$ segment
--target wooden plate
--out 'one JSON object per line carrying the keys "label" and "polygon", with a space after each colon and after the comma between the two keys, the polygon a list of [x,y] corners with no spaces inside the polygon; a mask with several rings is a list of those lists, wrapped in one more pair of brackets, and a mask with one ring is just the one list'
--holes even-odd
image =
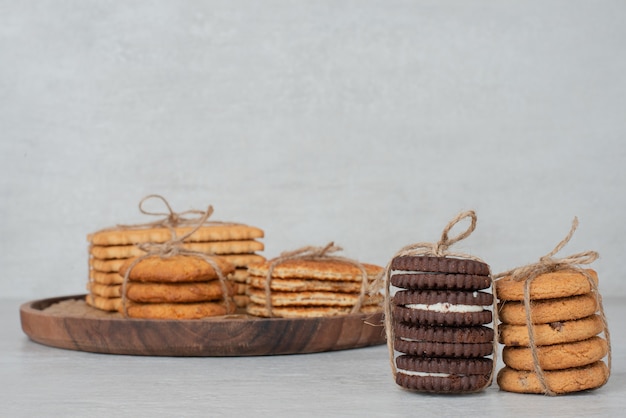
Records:
{"label": "wooden plate", "polygon": [[385,340],[381,314],[354,314],[332,317],[306,318],[258,318],[245,315],[238,315],[231,318],[220,318],[201,320],[163,320],[127,319],[118,314],[99,311],[86,305],[64,311],[63,305],[79,305],[86,295],[76,295],[32,301],[20,306],[21,328],[33,341],[53,347],[99,353],[159,356],[246,356],[309,353],[349,349],[384,344]]}

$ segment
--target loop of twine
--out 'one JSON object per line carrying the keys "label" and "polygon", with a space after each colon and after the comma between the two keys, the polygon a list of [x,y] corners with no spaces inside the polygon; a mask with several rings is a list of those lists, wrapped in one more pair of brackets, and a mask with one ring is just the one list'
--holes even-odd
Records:
{"label": "loop of twine", "polygon": [[[151,216],[165,216],[165,218],[159,219],[152,222],[126,225],[116,225],[117,228],[125,229],[141,227],[144,228],[148,228],[165,227],[170,229],[181,226],[195,226],[201,219],[204,224],[213,211],[212,205],[208,207],[211,213],[207,216],[205,211],[194,209],[188,210],[181,212],[175,212],[172,208],[167,200],[163,196],[156,194],[150,194],[141,199],[139,203],[139,211],[143,214]],[[159,199],[165,206],[168,212],[151,212],[143,208],[145,203],[145,202],[151,199]],[[193,218],[184,217],[189,214],[200,215]]]}
{"label": "loop of twine", "polygon": [[552,251],[540,258],[539,262],[516,268],[497,274],[494,278],[495,282],[505,277],[518,282],[524,281],[524,295],[525,317],[529,339],[529,346],[533,360],[534,371],[545,395],[556,396],[555,392],[550,388],[543,369],[540,365],[538,352],[534,334],[534,326],[531,313],[532,305],[530,297],[530,286],[533,280],[542,274],[559,271],[573,271],[583,275],[588,280],[591,291],[595,295],[598,312],[603,325],[603,331],[608,345],[608,368],[610,377],[611,365],[611,344],[607,321],[598,287],[592,276],[580,266],[590,264],[599,258],[599,254],[594,251],[585,251],[561,258],[554,257],[571,239],[579,224],[577,217],[574,217],[570,231],[564,239],[560,241]]}
{"label": "loop of twine", "polygon": [[[385,298],[384,304],[385,328],[389,357],[389,361],[394,379],[396,379],[397,373],[397,368],[395,362],[395,354],[394,345],[395,337],[392,322],[392,298],[390,294],[391,284],[390,285],[391,264],[394,258],[405,256],[428,256],[461,258],[484,262],[482,259],[468,254],[449,252],[448,250],[450,246],[468,237],[476,229],[477,217],[474,210],[461,212],[456,216],[447,224],[442,233],[440,240],[434,243],[426,242],[421,242],[408,245],[400,249],[391,259],[384,270],[378,278],[378,280],[384,280]],[[465,231],[452,238],[448,235],[452,228],[465,218],[470,218],[470,225]],[[486,387],[490,385],[496,370],[497,356],[497,338],[493,339],[493,349],[492,372],[488,381]],[[496,293],[495,286],[492,286],[493,298],[492,306],[494,318],[494,335],[497,335],[497,316]]]}
{"label": "loop of twine", "polygon": [[[141,243],[136,246],[146,253],[133,260],[124,274],[121,293],[122,301],[122,312],[124,317],[128,317],[126,291],[130,274],[133,268],[141,261],[151,256],[158,256],[162,258],[169,258],[177,255],[194,256],[203,260],[215,270],[223,293],[226,311],[230,313],[231,303],[226,278],[215,260],[215,256],[198,251],[183,248],[183,242],[205,224],[213,212],[213,207],[209,206],[206,211],[196,210],[190,210],[178,213],[174,212],[166,199],[159,195],[148,195],[141,200],[139,204],[140,211],[145,214],[159,216],[166,215],[166,218],[151,223],[122,226],[123,228],[136,227],[167,227],[171,233],[171,239],[163,243]],[[160,213],[148,212],[143,209],[143,203],[150,198],[159,198],[165,205],[170,213]],[[178,238],[174,227],[182,225],[195,225],[191,230]],[[185,218],[181,215],[190,213],[202,215],[193,219]]]}
{"label": "loop of twine", "polygon": [[368,277],[367,272],[363,264],[355,260],[349,258],[333,255],[331,254],[344,250],[340,247],[335,245],[333,241],[323,247],[307,246],[295,250],[283,252],[277,257],[271,260],[269,266],[264,286],[266,303],[265,306],[269,317],[273,317],[273,309],[271,295],[271,285],[273,270],[280,264],[290,260],[329,260],[342,262],[356,266],[361,272],[362,280],[358,298],[350,313],[356,313],[360,311],[365,297],[368,292]]}

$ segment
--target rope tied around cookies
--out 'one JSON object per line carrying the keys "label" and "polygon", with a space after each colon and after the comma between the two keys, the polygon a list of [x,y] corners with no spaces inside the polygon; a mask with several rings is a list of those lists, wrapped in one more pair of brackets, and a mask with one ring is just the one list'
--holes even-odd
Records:
{"label": "rope tied around cookies", "polygon": [[[465,239],[475,230],[477,222],[477,217],[474,210],[461,212],[452,219],[444,228],[439,241],[433,243],[429,242],[419,242],[402,247],[391,259],[382,273],[377,279],[378,282],[384,281],[385,298],[384,299],[384,316],[386,337],[392,374],[395,380],[397,376],[397,368],[395,362],[395,357],[394,342],[395,338],[392,321],[391,272],[391,264],[394,258],[405,256],[426,256],[460,258],[473,260],[485,263],[482,259],[471,255],[457,252],[450,252],[449,248],[458,242]],[[450,231],[460,222],[465,219],[470,219],[470,224],[466,230],[451,238],[449,236]],[[493,356],[492,371],[485,387],[490,385],[495,374],[497,354],[497,338],[494,337],[493,344]],[[495,286],[492,286],[493,297],[494,335],[497,335],[497,316]]]}
{"label": "rope tied around cookies", "polygon": [[530,295],[530,287],[535,278],[543,274],[559,271],[571,271],[579,273],[586,278],[595,297],[598,309],[597,311],[603,325],[603,331],[608,345],[608,364],[609,376],[611,369],[611,346],[608,325],[597,283],[588,271],[581,266],[590,264],[599,258],[599,254],[595,251],[586,251],[559,258],[553,257],[562,250],[571,239],[579,224],[578,218],[574,217],[570,230],[566,237],[558,243],[552,251],[541,257],[538,262],[509,270],[495,275],[494,282],[506,278],[519,282],[524,282],[524,295],[525,319],[528,330],[529,344],[533,360],[534,371],[545,395],[556,396],[555,392],[550,388],[543,369],[540,364],[535,337],[534,325],[532,319],[532,307]]}
{"label": "rope tied around cookies", "polygon": [[[128,317],[126,291],[131,271],[140,262],[148,257],[157,256],[164,258],[170,258],[178,255],[189,256],[193,256],[202,259],[213,268],[218,278],[224,298],[225,308],[227,313],[231,311],[231,301],[229,297],[229,290],[227,284],[227,280],[215,258],[216,256],[193,250],[184,247],[184,242],[200,228],[205,225],[208,219],[213,214],[213,207],[209,205],[206,211],[195,210],[183,212],[179,214],[175,213],[171,208],[169,204],[162,196],[156,195],[149,195],[142,199],[139,206],[142,213],[154,215],[164,215],[164,213],[150,213],[143,210],[142,203],[147,199],[153,197],[158,197],[163,201],[169,210],[168,221],[161,220],[158,226],[166,226],[170,230],[171,236],[170,240],[163,243],[145,243],[137,244],[138,248],[146,253],[135,258],[128,267],[123,277],[121,295],[123,316]],[[178,238],[175,226],[182,223],[194,223],[194,227],[183,235]],[[200,218],[192,219],[182,218],[181,214],[193,213],[201,214]]]}
{"label": "rope tied around cookies", "polygon": [[363,264],[353,259],[339,256],[332,254],[343,251],[342,247],[336,246],[333,241],[323,247],[307,246],[291,251],[282,252],[279,256],[269,261],[269,267],[264,285],[266,305],[265,306],[269,317],[273,317],[273,307],[271,291],[271,283],[274,270],[278,265],[291,260],[329,260],[343,262],[355,266],[360,270],[362,278],[360,290],[358,298],[350,313],[358,313],[361,308],[368,290],[368,277],[366,268]]}

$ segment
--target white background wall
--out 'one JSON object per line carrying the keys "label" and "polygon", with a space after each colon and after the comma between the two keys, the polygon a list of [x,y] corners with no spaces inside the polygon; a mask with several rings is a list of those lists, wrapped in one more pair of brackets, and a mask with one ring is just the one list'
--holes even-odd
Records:
{"label": "white background wall", "polygon": [[237,1],[163,1],[141,2],[0,0],[0,296],[29,299],[84,293],[87,258],[86,233],[114,224],[149,221],[138,213],[137,202],[148,193],[165,195],[177,211],[215,205],[214,219],[247,223],[264,228],[267,257],[305,245],[322,245],[332,240],[346,248],[344,255],[384,265],[403,244],[437,240],[444,226],[458,211],[475,208],[480,222],[474,234],[455,248],[484,258],[496,272],[536,260],[565,236],[576,214],[581,227],[561,255],[594,248],[602,257],[595,263],[604,296],[626,294],[623,262],[626,203],[626,2],[620,1]]}

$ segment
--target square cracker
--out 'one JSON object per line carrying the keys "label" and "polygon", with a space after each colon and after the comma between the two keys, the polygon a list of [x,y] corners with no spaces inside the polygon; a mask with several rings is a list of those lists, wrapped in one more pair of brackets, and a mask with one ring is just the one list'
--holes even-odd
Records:
{"label": "square cracker", "polygon": [[[242,240],[238,241],[223,241],[201,242],[194,242],[184,243],[182,247],[189,250],[210,254],[220,255],[229,254],[241,254],[252,253],[264,250],[264,244],[258,241],[252,240]],[[92,245],[89,250],[90,254],[95,258],[104,260],[109,259],[117,259],[134,257],[143,255],[146,253],[135,245],[111,245],[107,246],[99,245]]]}
{"label": "square cracker", "polygon": [[[91,244],[104,246],[113,245],[126,245],[150,242],[155,243],[163,243],[173,239],[170,230],[166,228],[117,228],[98,231],[88,235],[87,239]],[[185,240],[189,242],[225,241],[234,240],[246,240],[264,237],[264,231],[258,228],[242,224],[218,223],[214,223],[201,227]],[[182,236],[191,231],[194,227],[179,227],[174,229],[178,237]]]}

